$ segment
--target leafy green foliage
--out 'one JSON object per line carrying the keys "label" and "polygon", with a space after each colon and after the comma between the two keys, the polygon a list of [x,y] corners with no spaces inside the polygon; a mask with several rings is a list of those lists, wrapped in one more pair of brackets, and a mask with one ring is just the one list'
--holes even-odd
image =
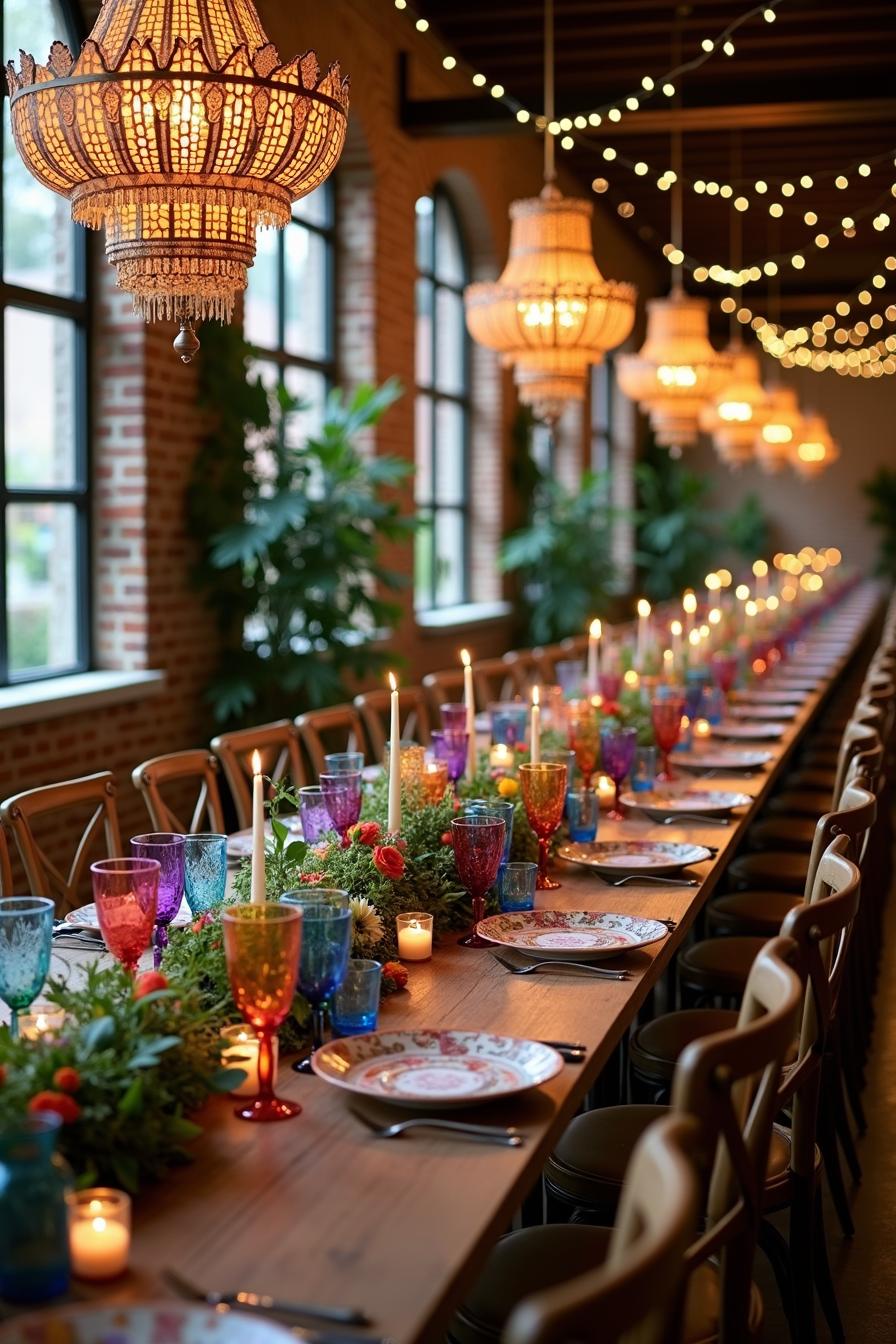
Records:
{"label": "leafy green foliage", "polygon": [[881,465],[874,476],[862,484],[862,491],[869,503],[867,521],[880,532],[877,564],[877,573],[889,578],[896,576],[896,469]]}
{"label": "leafy green foliage", "polygon": [[185,978],[135,1000],[133,978],[119,966],[103,968],[87,964],[83,986],[72,990],[60,979],[50,979],[43,995],[66,1011],[67,1021],[58,1038],[14,1039],[0,1031],[0,1065],[5,1073],[0,1088],[0,1126],[14,1124],[38,1093],[58,1091],[54,1078],[60,1068],[75,1069],[78,1087],[68,1089],[76,1108],[76,1118],[61,1126],[59,1146],[82,1184],[109,1183],[134,1191],[146,1179],[158,1179],[171,1165],[189,1160],[188,1143],[202,1132],[191,1118],[212,1091],[226,1091],[239,1084],[244,1074],[220,1067],[220,1028],[227,1019],[222,995],[207,995],[195,979]]}

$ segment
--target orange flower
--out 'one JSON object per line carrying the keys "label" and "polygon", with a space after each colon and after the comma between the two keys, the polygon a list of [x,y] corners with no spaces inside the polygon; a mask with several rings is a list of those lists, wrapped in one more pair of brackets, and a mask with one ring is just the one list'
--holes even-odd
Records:
{"label": "orange flower", "polygon": [[373,856],[373,862],[378,871],[384,876],[390,879],[395,880],[401,877],[405,870],[405,860],[400,850],[395,845],[383,845],[374,847]]}
{"label": "orange flower", "polygon": [[80,1075],[74,1067],[62,1066],[55,1071],[52,1079],[54,1087],[63,1092],[70,1093],[77,1092],[81,1084]]}
{"label": "orange flower", "polygon": [[381,827],[376,821],[359,822],[349,828],[347,834],[352,842],[356,841],[362,844],[372,847],[376,845],[381,835]]}
{"label": "orange flower", "polygon": [[394,989],[399,990],[404,989],[408,982],[408,973],[405,967],[399,962],[392,961],[385,964],[382,970],[382,979],[390,983]]}
{"label": "orange flower", "polygon": [[70,1096],[62,1092],[45,1090],[36,1094],[29,1100],[27,1109],[31,1114],[49,1112],[57,1114],[64,1124],[74,1123],[79,1117],[81,1113],[81,1109],[76,1101]]}
{"label": "orange flower", "polygon": [[451,831],[446,831],[442,833],[440,838],[443,845],[453,845],[453,837]]}
{"label": "orange flower", "polygon": [[136,978],[133,991],[133,997],[138,1000],[151,993],[168,988],[168,980],[161,972],[154,970],[149,970],[142,973]]}

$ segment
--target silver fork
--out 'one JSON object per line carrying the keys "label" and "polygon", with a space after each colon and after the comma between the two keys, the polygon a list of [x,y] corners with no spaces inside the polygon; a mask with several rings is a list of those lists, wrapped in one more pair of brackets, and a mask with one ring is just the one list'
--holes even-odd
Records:
{"label": "silver fork", "polygon": [[678,813],[664,818],[662,822],[663,826],[672,826],[682,822],[697,822],[702,824],[726,827],[730,825],[730,819],[710,815]]}
{"label": "silver fork", "polygon": [[619,981],[628,979],[628,973],[624,971],[620,972],[612,971],[586,963],[581,963],[571,960],[552,959],[526,963],[521,965],[503,957],[499,954],[495,954],[495,959],[511,973],[518,975],[528,975],[544,967],[552,969],[559,967],[569,967],[589,973],[603,979]]}
{"label": "silver fork", "polygon": [[405,1132],[415,1128],[430,1128],[463,1135],[472,1141],[516,1148],[522,1146],[523,1138],[519,1131],[512,1127],[504,1127],[480,1125],[436,1117],[414,1117],[383,1126],[376,1123],[360,1110],[350,1107],[351,1113],[378,1137],[389,1139],[401,1137]]}
{"label": "silver fork", "polygon": [[687,879],[671,878],[648,874],[632,874],[616,879],[602,879],[607,886],[620,887],[632,882],[651,882],[664,885],[692,887],[699,885],[698,879]]}

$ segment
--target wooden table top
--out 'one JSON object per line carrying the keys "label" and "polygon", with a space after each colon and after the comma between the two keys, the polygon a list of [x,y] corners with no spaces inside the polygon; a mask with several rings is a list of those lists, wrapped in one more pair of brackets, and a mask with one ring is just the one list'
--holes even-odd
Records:
{"label": "wooden table top", "polygon": [[513,1123],[526,1134],[521,1150],[481,1146],[424,1132],[394,1142],[377,1139],[350,1114],[345,1095],[319,1080],[281,1069],[277,1090],[303,1105],[301,1117],[281,1124],[251,1125],[234,1119],[231,1099],[217,1099],[203,1112],[204,1135],[195,1146],[195,1161],[140,1197],[135,1205],[132,1273],[100,1294],[107,1300],[168,1296],[159,1272],[170,1265],[208,1290],[248,1289],[285,1298],[359,1306],[371,1317],[374,1332],[402,1344],[440,1339],[454,1307],[474,1279],[488,1249],[505,1229],[555,1144],[719,881],[744,829],[770,790],[817,709],[831,677],[836,677],[869,625],[877,597],[869,584],[856,592],[790,668],[823,670],[826,684],[806,698],[781,742],[766,744],[776,757],[764,773],[711,780],[704,787],[731,787],[751,794],[755,802],[726,827],[687,823],[668,828],[633,816],[622,825],[601,821],[600,838],[683,839],[718,847],[718,856],[692,871],[703,879],[700,887],[638,885],[612,889],[582,869],[556,864],[561,890],[538,894],[539,907],[607,910],[673,919],[678,925],[665,941],[614,962],[631,970],[631,979],[616,983],[559,971],[514,978],[485,950],[460,948],[451,941],[439,947],[431,962],[409,965],[409,989],[384,1001],[379,1028],[452,1028],[584,1042],[588,1053],[584,1066],[567,1065],[550,1084],[525,1097],[463,1113],[484,1122]]}

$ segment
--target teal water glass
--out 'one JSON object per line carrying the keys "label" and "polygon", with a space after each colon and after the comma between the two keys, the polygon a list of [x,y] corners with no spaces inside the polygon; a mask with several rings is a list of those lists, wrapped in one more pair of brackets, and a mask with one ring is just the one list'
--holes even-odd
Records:
{"label": "teal water glass", "polygon": [[382,964],[376,960],[360,958],[350,960],[344,980],[332,998],[330,1007],[332,1028],[336,1036],[360,1035],[376,1030],[381,990]]}
{"label": "teal water glass", "polygon": [[513,862],[507,864],[500,883],[500,908],[502,912],[528,911],[534,909],[538,865],[532,862]]}
{"label": "teal water glass", "polygon": [[33,1115],[23,1115],[0,1128],[0,1298],[17,1303],[37,1303],[57,1297],[68,1289],[70,1274],[67,1198],[73,1188],[72,1172],[55,1150],[61,1121],[59,1116],[46,1112]]}
{"label": "teal water glass", "polygon": [[0,898],[0,997],[11,1010],[10,1032],[13,1037],[18,1036],[18,1014],[31,1005],[43,986],[49,969],[52,941],[54,906],[52,900],[30,896]]}
{"label": "teal water glass", "polygon": [[347,752],[325,754],[324,759],[326,772],[330,774],[349,774],[363,771],[365,755],[361,752]]}
{"label": "teal water glass", "polygon": [[655,746],[636,747],[630,777],[630,781],[633,792],[652,792],[655,787],[657,768],[657,755]]}
{"label": "teal water glass", "polygon": [[566,809],[570,840],[576,843],[591,843],[596,839],[599,819],[599,798],[596,790],[590,789],[568,791],[566,801]]}
{"label": "teal water glass", "polygon": [[[302,932],[298,984],[298,990],[311,1006],[312,1052],[323,1045],[327,1002],[344,980],[349,963],[353,925],[348,893],[343,889],[308,888],[283,893],[281,902],[299,907],[302,912]],[[293,1064],[294,1071],[307,1074],[311,1072],[310,1055]]]}
{"label": "teal water glass", "polygon": [[192,913],[195,917],[222,903],[225,895],[227,871],[226,835],[215,833],[198,833],[184,837],[184,882],[186,899]]}

